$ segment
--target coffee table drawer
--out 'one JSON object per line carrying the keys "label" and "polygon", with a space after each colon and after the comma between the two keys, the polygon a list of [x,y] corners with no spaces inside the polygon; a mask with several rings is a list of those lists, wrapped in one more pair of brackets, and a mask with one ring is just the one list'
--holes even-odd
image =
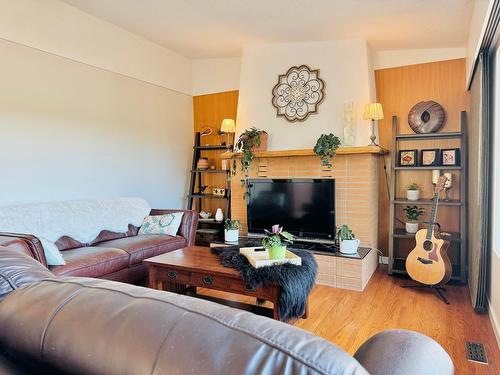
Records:
{"label": "coffee table drawer", "polygon": [[219,277],[208,274],[200,273],[191,273],[190,282],[193,285],[201,287],[214,288],[227,288],[227,281],[223,277]]}
{"label": "coffee table drawer", "polygon": [[162,269],[157,271],[159,277],[167,282],[177,283],[182,284],[186,284],[189,282],[190,278],[189,272],[185,271],[181,271],[173,269]]}

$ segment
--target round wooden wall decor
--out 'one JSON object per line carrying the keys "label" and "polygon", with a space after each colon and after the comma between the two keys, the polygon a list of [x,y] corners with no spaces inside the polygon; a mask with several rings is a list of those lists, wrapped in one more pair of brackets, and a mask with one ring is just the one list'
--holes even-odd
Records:
{"label": "round wooden wall decor", "polygon": [[301,121],[305,121],[310,114],[317,113],[319,104],[323,101],[325,84],[323,80],[319,78],[319,69],[313,70],[305,65],[291,67],[285,74],[278,76],[278,82],[274,87],[272,91],[273,96],[272,103],[277,110],[277,116],[282,117],[291,122]]}
{"label": "round wooden wall decor", "polygon": [[408,115],[408,122],[412,130],[416,133],[433,133],[439,131],[446,121],[446,114],[444,108],[438,103],[434,101],[422,101],[413,106]]}

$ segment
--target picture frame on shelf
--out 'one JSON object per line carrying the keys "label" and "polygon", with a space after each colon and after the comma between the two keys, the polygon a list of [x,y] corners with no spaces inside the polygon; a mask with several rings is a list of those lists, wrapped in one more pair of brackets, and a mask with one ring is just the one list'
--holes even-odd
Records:
{"label": "picture frame on shelf", "polygon": [[440,149],[435,148],[437,149],[424,149],[420,150],[420,166],[439,166],[440,164]]}
{"label": "picture frame on shelf", "polygon": [[460,149],[458,148],[453,148],[449,149],[442,149],[441,152],[441,158],[440,156],[442,166],[460,166],[461,164]]}
{"label": "picture frame on shelf", "polygon": [[399,166],[402,167],[414,167],[418,165],[418,150],[414,149],[412,150],[399,150]]}

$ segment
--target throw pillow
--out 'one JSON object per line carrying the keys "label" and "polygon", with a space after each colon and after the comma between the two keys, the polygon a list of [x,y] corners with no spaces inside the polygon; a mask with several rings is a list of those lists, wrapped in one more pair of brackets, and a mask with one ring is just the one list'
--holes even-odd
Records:
{"label": "throw pillow", "polygon": [[182,212],[173,213],[162,215],[147,216],[144,220],[142,224],[138,234],[148,235],[159,234],[166,235],[175,236],[180,226],[183,214]]}

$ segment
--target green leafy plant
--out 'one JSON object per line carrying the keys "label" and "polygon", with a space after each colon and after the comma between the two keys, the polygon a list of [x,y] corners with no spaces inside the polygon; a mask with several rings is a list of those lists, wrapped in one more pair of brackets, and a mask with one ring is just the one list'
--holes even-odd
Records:
{"label": "green leafy plant", "polygon": [[[265,131],[252,127],[241,134],[235,144],[235,152],[242,152],[241,161],[241,169],[245,176],[245,178],[240,180],[242,187],[246,187],[244,195],[244,199],[246,199],[250,196],[249,189],[247,183],[249,169],[254,158],[254,149],[260,147],[261,143],[261,134],[267,134]],[[233,157],[232,162],[232,175],[234,176],[236,173],[236,159],[237,158]]]}
{"label": "green leafy plant", "polygon": [[407,219],[411,222],[413,222],[417,221],[420,216],[424,213],[424,210],[421,208],[414,205],[412,206],[405,206],[407,207],[402,210],[405,211]]}
{"label": "green leafy plant", "polygon": [[293,243],[295,236],[285,231],[283,231],[283,227],[281,227],[277,224],[272,226],[272,231],[265,230],[266,236],[262,241],[262,245],[266,250],[273,247],[277,247],[286,246]]}
{"label": "green leafy plant", "polygon": [[331,158],[336,155],[336,151],[341,144],[340,139],[336,136],[331,133],[329,134],[322,134],[319,138],[313,150],[320,158],[323,166],[331,168],[332,166],[331,162]]}
{"label": "green leafy plant", "polygon": [[241,229],[242,225],[240,221],[238,220],[225,219],[224,226],[226,230],[237,230]]}
{"label": "green leafy plant", "polygon": [[408,190],[414,191],[419,190],[419,185],[417,183],[413,182],[414,183],[410,183],[407,187],[407,191]]}
{"label": "green leafy plant", "polygon": [[342,241],[347,240],[351,240],[355,239],[355,236],[350,228],[346,225],[342,225],[339,229],[337,234],[338,234],[339,241],[340,240]]}

